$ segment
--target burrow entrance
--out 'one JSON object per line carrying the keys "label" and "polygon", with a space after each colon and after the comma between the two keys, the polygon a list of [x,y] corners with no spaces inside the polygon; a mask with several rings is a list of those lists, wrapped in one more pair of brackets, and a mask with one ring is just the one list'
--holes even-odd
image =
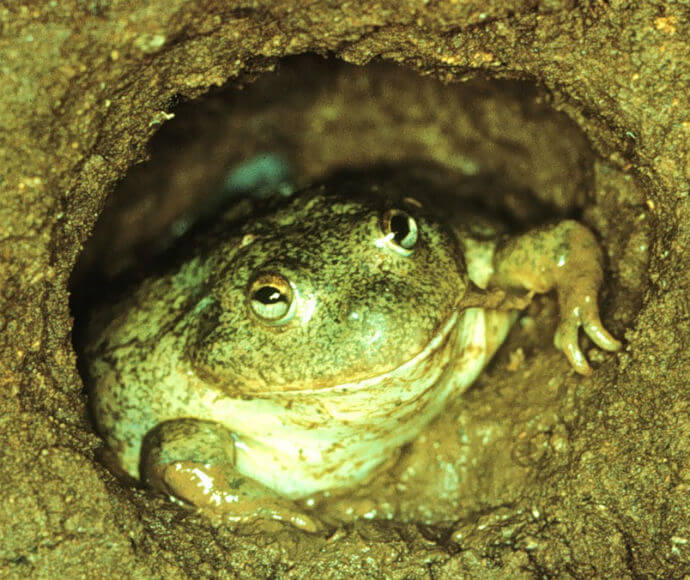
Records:
{"label": "burrow entrance", "polygon": [[[207,220],[246,197],[283,195],[340,173],[381,171],[404,187],[422,187],[480,199],[520,225],[567,216],[583,219],[600,235],[608,257],[608,282],[601,303],[607,325],[620,336],[639,306],[646,272],[648,235],[628,179],[595,156],[583,134],[569,118],[551,108],[549,94],[528,82],[475,80],[450,85],[383,63],[357,67],[310,56],[284,60],[276,71],[241,89],[220,89],[197,101],[179,103],[159,120],[163,126],[150,142],[150,160],[131,169],[111,197],[73,275],[73,308],[78,352],[88,340],[83,322],[104,291],[134,270],[144,272],[200,220]],[[405,449],[400,460],[388,472],[350,495],[327,499],[320,508],[341,518],[373,517],[431,524],[441,528],[490,506],[510,503],[534,482],[535,466],[543,459],[540,441],[515,442],[527,423],[548,425],[567,399],[563,389],[573,380],[571,371],[551,345],[557,310],[553,296],[537,299],[482,378],[461,400],[454,401],[422,438]],[[595,364],[609,362],[592,351]]]}

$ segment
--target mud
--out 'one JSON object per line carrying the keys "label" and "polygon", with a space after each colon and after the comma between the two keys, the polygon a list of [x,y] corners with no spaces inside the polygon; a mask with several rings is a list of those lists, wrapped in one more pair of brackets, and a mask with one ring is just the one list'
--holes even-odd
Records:
{"label": "mud", "polygon": [[[0,4],[0,373],[3,416],[0,422],[0,575],[11,577],[261,577],[514,578],[550,577],[683,578],[690,574],[690,385],[690,307],[687,251],[690,244],[690,124],[686,96],[689,86],[688,3],[588,1],[351,4],[304,7],[299,3],[150,2],[144,5],[97,0],[86,2]],[[551,296],[538,300],[478,383],[447,410],[389,471],[349,495],[324,499],[322,511],[343,522],[327,536],[302,534],[276,524],[220,529],[146,492],[122,484],[101,463],[73,346],[70,292],[80,293],[99,263],[106,276],[131,264],[180,214],[208,197],[232,165],[263,151],[284,153],[303,182],[336,170],[365,165],[423,162],[418,172],[407,170],[400,179],[484,191],[519,219],[576,213],[597,233],[605,249],[609,274],[602,304],[605,323],[627,343],[623,353],[611,356],[589,351],[597,371],[587,380],[575,375],[551,344],[557,306]],[[376,506],[380,520],[356,519]],[[526,191],[538,201],[526,205]]]}

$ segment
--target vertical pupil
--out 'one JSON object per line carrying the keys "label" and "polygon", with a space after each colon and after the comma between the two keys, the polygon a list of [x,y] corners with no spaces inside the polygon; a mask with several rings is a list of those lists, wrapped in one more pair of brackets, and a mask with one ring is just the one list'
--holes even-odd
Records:
{"label": "vertical pupil", "polygon": [[390,222],[390,226],[391,230],[394,234],[394,239],[396,243],[401,244],[410,232],[409,224],[407,216],[399,214],[396,214],[391,217]]}
{"label": "vertical pupil", "polygon": [[282,293],[276,288],[272,286],[264,286],[257,290],[254,295],[254,299],[264,304],[274,304],[280,301],[283,297]]}

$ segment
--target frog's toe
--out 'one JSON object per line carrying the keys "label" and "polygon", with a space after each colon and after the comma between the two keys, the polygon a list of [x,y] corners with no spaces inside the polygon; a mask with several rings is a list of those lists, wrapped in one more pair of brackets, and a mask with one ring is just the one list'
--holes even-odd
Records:
{"label": "frog's toe", "polygon": [[591,373],[591,368],[578,344],[580,326],[598,347],[608,351],[615,351],[621,348],[621,342],[614,338],[606,329],[601,322],[596,299],[594,294],[585,294],[578,300],[573,298],[561,309],[562,319],[555,334],[554,341],[555,346],[563,351],[573,367],[577,372],[586,375]]}
{"label": "frog's toe", "polygon": [[554,336],[554,345],[565,354],[573,368],[579,373],[585,375],[591,374],[592,370],[584,354],[580,348],[578,340],[579,328],[579,323],[575,320],[570,319],[568,320],[563,320],[559,325]]}
{"label": "frog's toe", "polygon": [[270,518],[287,523],[303,531],[311,533],[316,533],[322,530],[323,526],[319,520],[315,519],[296,509],[272,509],[268,515]]}
{"label": "frog's toe", "polygon": [[603,325],[596,311],[594,314],[584,321],[583,327],[586,333],[593,341],[596,345],[605,350],[613,352],[619,350],[623,344],[619,340],[615,339],[606,329]]}
{"label": "frog's toe", "polygon": [[312,533],[316,533],[321,531],[324,527],[319,520],[310,517],[303,514],[297,514],[290,519],[289,523],[295,527],[300,529],[306,532]]}

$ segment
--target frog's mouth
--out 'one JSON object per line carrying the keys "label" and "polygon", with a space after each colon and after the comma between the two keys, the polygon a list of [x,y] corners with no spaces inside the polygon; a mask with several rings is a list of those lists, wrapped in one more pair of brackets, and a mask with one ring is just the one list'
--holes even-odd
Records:
{"label": "frog's mouth", "polygon": [[436,363],[437,356],[455,341],[451,340],[453,331],[456,327],[459,313],[455,308],[442,324],[439,330],[427,343],[422,350],[408,360],[389,370],[375,375],[354,381],[321,386],[314,388],[305,388],[301,385],[263,393],[267,395],[284,395],[328,393],[346,393],[383,385],[387,382],[399,378],[405,378],[415,380],[421,379]]}

